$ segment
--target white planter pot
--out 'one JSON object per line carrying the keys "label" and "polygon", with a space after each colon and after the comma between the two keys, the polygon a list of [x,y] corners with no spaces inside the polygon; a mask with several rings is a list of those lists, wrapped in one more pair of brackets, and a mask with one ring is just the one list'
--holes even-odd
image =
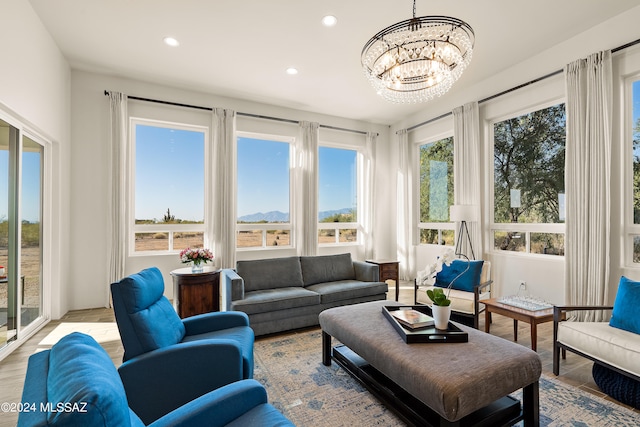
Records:
{"label": "white planter pot", "polygon": [[451,312],[451,306],[440,306],[432,305],[431,307],[436,329],[443,330],[448,330],[448,324]]}

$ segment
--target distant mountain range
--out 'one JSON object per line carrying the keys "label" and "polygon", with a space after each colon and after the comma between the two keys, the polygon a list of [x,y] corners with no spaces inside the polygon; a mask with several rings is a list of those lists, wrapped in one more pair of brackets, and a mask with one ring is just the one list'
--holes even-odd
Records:
{"label": "distant mountain range", "polygon": [[[269,222],[289,222],[289,213],[282,212],[278,211],[271,211],[264,213],[260,212],[239,217],[237,221],[243,222],[252,223],[264,221]],[[336,214],[346,214],[351,212],[351,208],[345,208],[337,210],[332,210],[319,212],[319,221]]]}

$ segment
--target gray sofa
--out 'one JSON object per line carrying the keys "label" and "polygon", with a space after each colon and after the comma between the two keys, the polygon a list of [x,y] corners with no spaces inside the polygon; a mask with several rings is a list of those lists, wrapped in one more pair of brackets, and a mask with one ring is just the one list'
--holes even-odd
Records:
{"label": "gray sofa", "polygon": [[222,269],[221,282],[226,310],[243,311],[249,316],[250,324],[256,335],[261,335],[317,325],[319,313],[328,308],[364,302],[386,299],[387,284],[379,281],[378,265],[352,260],[349,253],[337,255],[292,257],[243,261],[238,261],[235,269]]}

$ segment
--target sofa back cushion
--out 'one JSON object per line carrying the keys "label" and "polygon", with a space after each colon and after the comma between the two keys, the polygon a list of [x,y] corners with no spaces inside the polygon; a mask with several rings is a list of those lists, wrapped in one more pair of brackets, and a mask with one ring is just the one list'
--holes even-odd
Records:
{"label": "sofa back cushion", "polygon": [[610,320],[610,326],[638,334],[640,334],[640,316],[638,316],[638,307],[640,307],[640,282],[636,282],[622,276],[620,280],[616,296],[613,307],[612,316]]}
{"label": "sofa back cushion", "polygon": [[322,256],[306,256],[300,257],[300,261],[302,268],[302,274],[304,282],[304,286],[308,286],[320,283],[330,282],[344,280],[355,280],[355,273],[350,252],[345,254]]}
{"label": "sofa back cushion", "polygon": [[286,257],[279,258],[243,261],[238,261],[236,265],[237,274],[244,280],[244,291],[246,292],[287,287],[302,287],[303,285],[301,265],[298,257]]}
{"label": "sofa back cushion", "polygon": [[[452,288],[463,291],[472,292],[474,291],[474,287],[480,284],[480,279],[484,260],[472,261],[460,260],[456,259],[448,266],[444,265],[442,271],[436,275],[436,279],[435,286],[442,287],[448,287],[451,282],[454,281]],[[467,270],[467,264],[469,268]],[[462,275],[458,277],[461,273]]]}

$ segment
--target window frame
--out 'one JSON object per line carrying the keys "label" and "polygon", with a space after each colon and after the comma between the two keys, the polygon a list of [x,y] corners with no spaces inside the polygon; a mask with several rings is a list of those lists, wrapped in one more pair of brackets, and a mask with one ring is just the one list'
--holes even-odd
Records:
{"label": "window frame", "polygon": [[633,130],[634,125],[633,116],[634,109],[633,88],[633,84],[640,81],[640,71],[627,76],[623,80],[623,84],[624,112],[621,116],[623,135],[623,151],[621,155],[624,169],[624,183],[622,186],[624,193],[622,207],[624,214],[622,215],[624,223],[624,237],[623,252],[624,266],[628,268],[640,268],[640,263],[633,262],[634,254],[634,238],[640,238],[640,224],[634,224],[634,189],[633,162],[633,139],[634,135]]}
{"label": "window frame", "polygon": [[[488,175],[487,184],[489,198],[488,211],[489,226],[487,237],[487,251],[496,254],[525,257],[542,257],[552,259],[564,259],[564,255],[539,254],[530,252],[531,234],[536,233],[566,234],[566,228],[565,223],[495,223],[495,167],[494,158],[495,154],[494,135],[495,124],[507,120],[515,118],[560,104],[566,104],[566,98],[562,96],[529,105],[527,107],[516,110],[511,110],[502,114],[485,120],[486,128],[488,157],[487,166]],[[526,237],[525,252],[502,250],[495,248],[495,232],[511,232],[516,231],[525,233]],[[566,179],[565,181],[565,195],[566,193]]]}
{"label": "window frame", "polygon": [[[211,167],[206,160],[210,157],[209,153],[210,149],[209,136],[210,129],[206,126],[189,123],[183,123],[165,120],[147,118],[134,116],[129,116],[129,176],[127,214],[127,230],[128,241],[127,248],[128,256],[132,257],[177,254],[182,250],[173,248],[174,234],[186,232],[203,233],[203,243],[205,247],[208,240],[207,231],[207,222],[213,220],[209,214],[208,204],[211,185],[207,178]],[[203,195],[204,217],[203,223],[183,224],[164,224],[160,223],[150,224],[135,224],[136,158],[136,128],[138,124],[148,126],[199,132],[204,133],[204,191]],[[136,233],[157,233],[163,232],[168,234],[168,250],[135,251]]]}
{"label": "window frame", "polygon": [[[422,146],[435,143],[447,138],[452,138],[453,142],[453,148],[452,153],[455,163],[455,139],[453,129],[451,129],[438,135],[423,139],[415,143],[413,149],[415,158],[414,162],[415,166],[415,176],[416,188],[414,197],[416,197],[416,233],[417,231],[416,241],[419,246],[442,246],[446,243],[439,244],[427,243],[422,243],[421,238],[421,230],[438,230],[438,239],[442,242],[442,235],[443,231],[451,231],[454,236],[453,247],[457,236],[456,224],[450,221],[444,222],[421,222],[421,204],[420,193],[421,189],[420,172],[420,150]],[[453,186],[454,198],[456,189],[456,181],[454,175]]]}
{"label": "window frame", "polygon": [[[354,151],[356,154],[356,171],[355,175],[356,181],[356,222],[342,222],[336,223],[322,222],[318,221],[317,228],[318,233],[322,230],[333,230],[335,235],[335,241],[331,243],[318,243],[318,248],[334,247],[358,246],[364,244],[363,208],[363,197],[365,192],[364,173],[364,168],[365,156],[361,147],[348,144],[326,141],[320,141],[318,144],[318,190],[317,194],[318,202],[318,214],[320,209],[319,204],[320,191],[319,190],[319,182],[320,178],[319,173],[319,151],[320,147],[330,148]],[[340,242],[340,231],[345,229],[355,229],[357,233],[357,237],[355,241],[347,242]]]}
{"label": "window frame", "polygon": [[[294,220],[295,216],[294,193],[294,164],[296,153],[296,141],[294,137],[260,132],[242,131],[236,130],[235,136],[236,150],[239,137],[245,138],[281,142],[289,144],[289,223],[252,223],[242,224],[238,223],[239,215],[236,213],[235,250],[239,252],[260,251],[264,250],[271,251],[275,251],[290,250],[296,247]],[[239,247],[237,243],[237,235],[242,231],[252,231],[254,230],[260,230],[262,235],[262,242],[261,246]],[[268,231],[277,231],[279,230],[288,231],[290,244],[286,246],[270,246],[266,244]],[[236,175],[235,184],[236,197],[238,197],[238,188],[237,184],[238,180],[237,159],[235,170]]]}

